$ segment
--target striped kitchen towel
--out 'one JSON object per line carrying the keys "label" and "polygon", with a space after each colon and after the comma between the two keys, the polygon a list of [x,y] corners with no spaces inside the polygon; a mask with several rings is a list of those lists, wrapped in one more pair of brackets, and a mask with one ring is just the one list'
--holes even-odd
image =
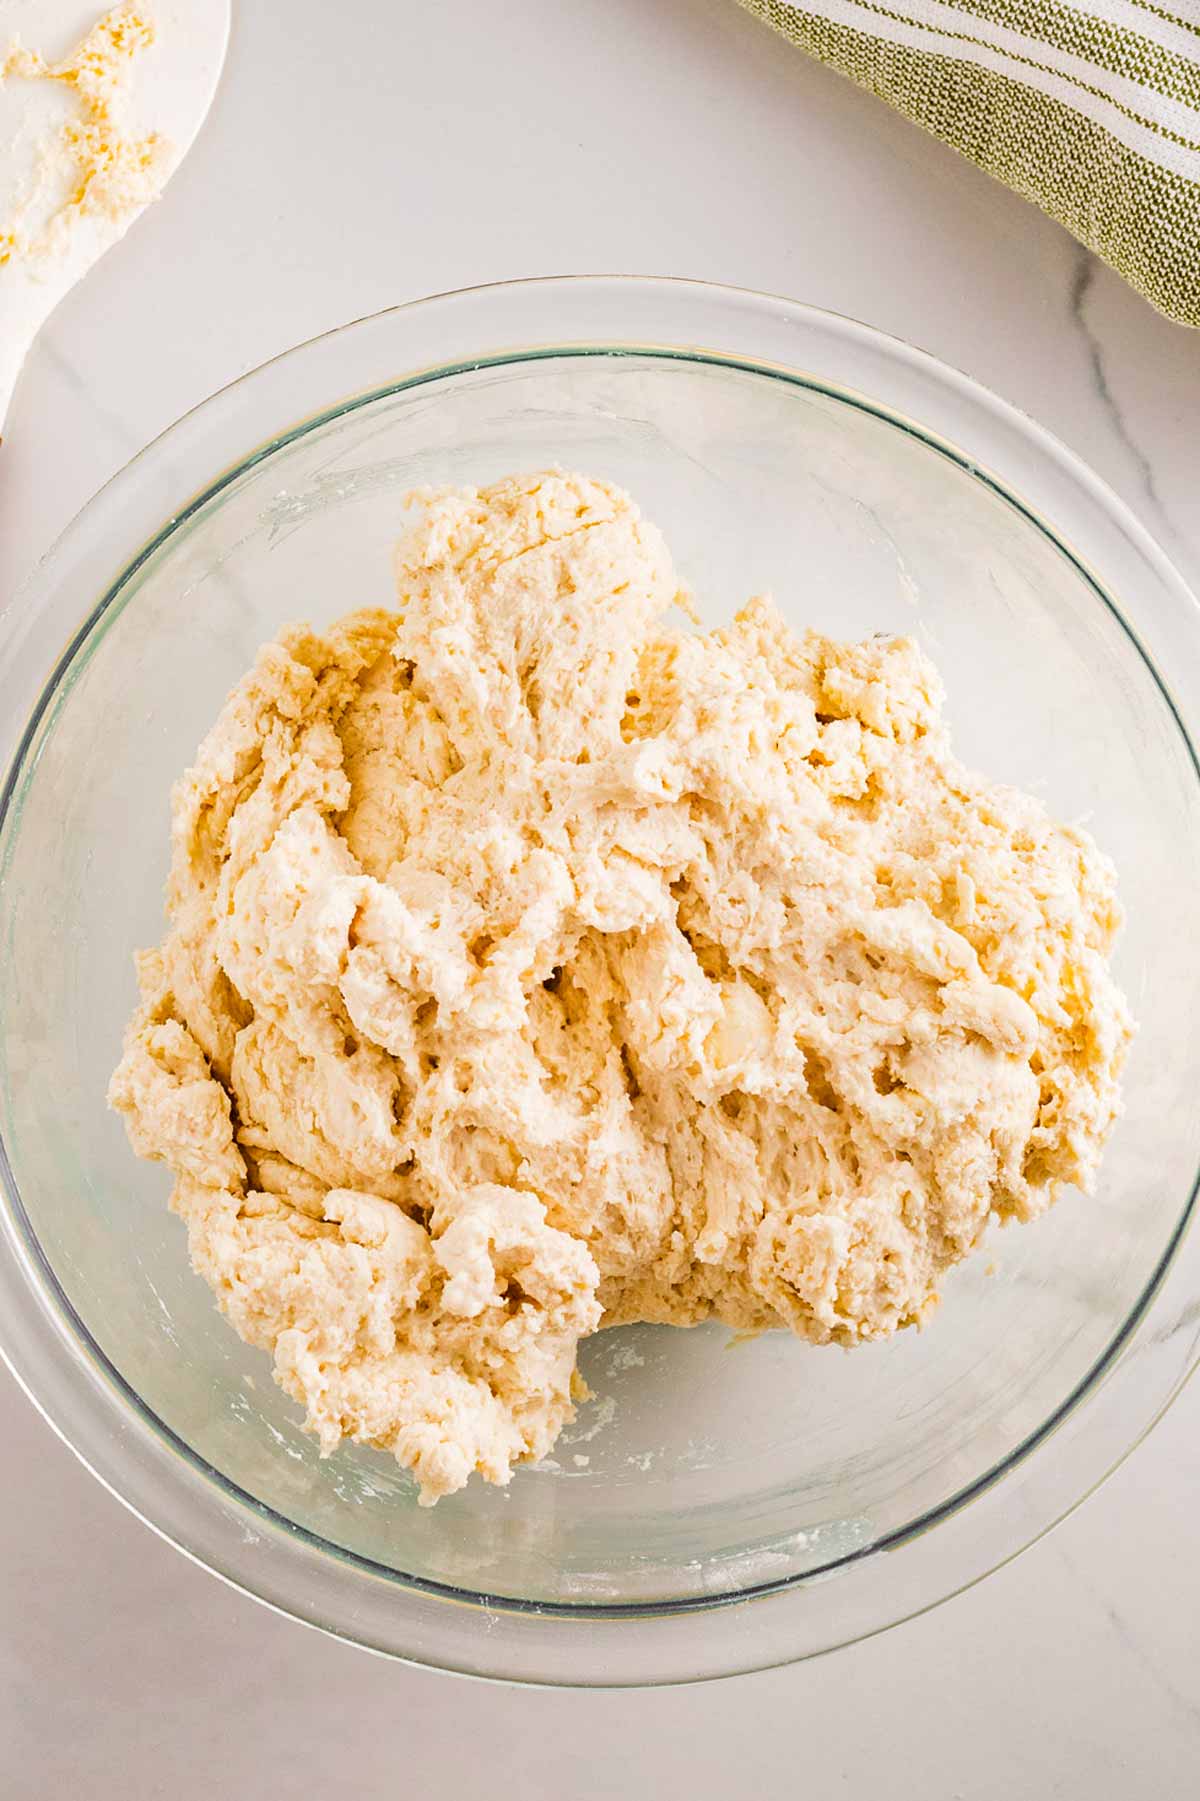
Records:
{"label": "striped kitchen towel", "polygon": [[741,0],[787,38],[882,98],[1057,219],[1172,319],[1200,327],[1200,0],[928,0]]}

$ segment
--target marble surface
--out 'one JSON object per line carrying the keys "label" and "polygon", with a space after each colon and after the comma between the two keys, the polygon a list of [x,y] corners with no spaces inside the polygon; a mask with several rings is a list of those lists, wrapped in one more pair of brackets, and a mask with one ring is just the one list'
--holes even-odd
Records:
{"label": "marble surface", "polygon": [[[698,276],[779,291],[854,315],[929,349],[1040,418],[1125,496],[1193,583],[1200,582],[1200,337],[1169,325],[1051,223],[873,101],[780,44],[727,0],[520,0],[470,11],[370,0],[332,12],[322,0],[289,0],[288,7],[238,7],[227,73],[206,130],[165,198],[53,317],[19,381],[0,456],[0,601],[6,601],[72,514],[134,451],[209,392],[283,347],[353,317],[436,289],[538,273],[617,269]],[[982,1585],[923,1619],[817,1663],[700,1689],[596,1696],[505,1691],[386,1665],[271,1615],[190,1566],[107,1497],[0,1375],[0,1795],[20,1801],[76,1789],[91,1798],[381,1794],[412,1782],[433,1801],[515,1784],[524,1801],[650,1795],[666,1782],[703,1800],[728,1793],[886,1794],[894,1801],[1190,1793],[1200,1749],[1200,1617],[1195,1522],[1200,1480],[1200,1389],[1193,1385],[1134,1458],[1058,1532]]]}

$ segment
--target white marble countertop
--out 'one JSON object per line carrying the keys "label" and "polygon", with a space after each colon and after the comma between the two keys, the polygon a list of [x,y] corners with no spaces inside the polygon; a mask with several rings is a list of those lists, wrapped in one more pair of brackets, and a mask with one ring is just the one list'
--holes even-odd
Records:
{"label": "white marble countertop", "polygon": [[[398,0],[239,7],[228,67],[209,125],[165,198],[57,313],[27,362],[0,451],[0,599],[5,601],[64,524],[113,471],[186,408],[281,348],[356,316],[430,291],[530,274],[607,270],[690,275],[777,291],[868,320],[967,371],[1058,433],[1126,498],[1192,582],[1200,582],[1200,337],[1168,324],[1055,226],[867,96],[790,50],[726,0],[520,0],[468,12]],[[0,1509],[0,1792],[10,1801],[76,1791],[92,1801],[416,1792],[449,1801],[513,1783],[524,1801],[651,1795],[662,1785],[697,1796],[886,1793],[891,1801],[1192,1793],[1200,1748],[1200,1618],[1195,1519],[1200,1486],[1200,1390],[1195,1386],[1109,1485],[1051,1537],[967,1595],[881,1638],[817,1662],[701,1689],[592,1695],[500,1690],[382,1663],[277,1618],[193,1568],[110,1500],[0,1375],[0,1439],[7,1453]]]}

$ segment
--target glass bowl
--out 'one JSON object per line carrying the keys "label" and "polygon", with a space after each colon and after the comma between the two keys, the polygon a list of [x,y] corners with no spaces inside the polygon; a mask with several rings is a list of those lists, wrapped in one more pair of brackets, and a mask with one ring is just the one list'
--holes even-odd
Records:
{"label": "glass bowl", "polygon": [[[1200,632],[1195,604],[1164,558],[1114,497],[1043,431],[950,370],[861,326],[777,299],[686,283],[588,278],[475,290],[389,311],[299,348],[230,386],[168,431],[96,496],[5,615],[0,718],[15,744],[0,816],[0,1134],[3,1140],[0,1335],[16,1376],[93,1472],[154,1527],[216,1573],[286,1612],[367,1647],[461,1672],[590,1686],[678,1681],[746,1670],[831,1649],[926,1608],[995,1567],[1060,1519],[1135,1444],[1186,1377],[1200,1334],[1200,1246],[1187,1229],[1200,1150],[1200,963],[1191,938],[1200,903],[1200,781],[1187,729],[1200,717]],[[500,1490],[475,1484],[429,1513],[389,1456],[349,1446],[322,1462],[261,1353],[241,1345],[188,1265],[182,1226],[166,1211],[166,1173],[135,1161],[103,1097],[134,995],[130,952],[160,937],[169,787],[260,644],[286,622],[389,601],[389,553],[405,489],[427,482],[476,482],[554,462],[624,483],[664,531],[709,623],[768,587],[793,621],[843,636],[913,632],[943,670],[959,754],[992,777],[1037,790],[1059,817],[1085,821],[1118,865],[1128,918],[1117,967],[1141,1026],[1098,1193],[1067,1196],[1036,1225],[1000,1233],[951,1280],[931,1328],[850,1352],[816,1350],[779,1333],[732,1346],[726,1329],[630,1328],[597,1336],[582,1359],[594,1396],[547,1461]]]}

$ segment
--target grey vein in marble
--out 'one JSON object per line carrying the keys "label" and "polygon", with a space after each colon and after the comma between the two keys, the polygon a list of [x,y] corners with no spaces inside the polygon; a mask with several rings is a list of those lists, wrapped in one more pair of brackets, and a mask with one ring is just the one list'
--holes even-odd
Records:
{"label": "grey vein in marble", "polygon": [[1103,345],[1087,318],[1087,306],[1099,265],[1090,251],[1079,245],[1069,296],[1070,317],[1082,337],[1092,374],[1093,385],[1111,423],[1116,437],[1133,465],[1141,490],[1161,525],[1163,532],[1177,548],[1187,548],[1161,496],[1150,459],[1134,437],[1108,378]]}
{"label": "grey vein in marble", "polygon": [[143,440],[126,422],[99,402],[88,379],[56,344],[50,332],[42,332],[37,343],[37,352],[45,358],[87,410],[100,424],[120,452],[122,461],[129,460],[143,448]]}

